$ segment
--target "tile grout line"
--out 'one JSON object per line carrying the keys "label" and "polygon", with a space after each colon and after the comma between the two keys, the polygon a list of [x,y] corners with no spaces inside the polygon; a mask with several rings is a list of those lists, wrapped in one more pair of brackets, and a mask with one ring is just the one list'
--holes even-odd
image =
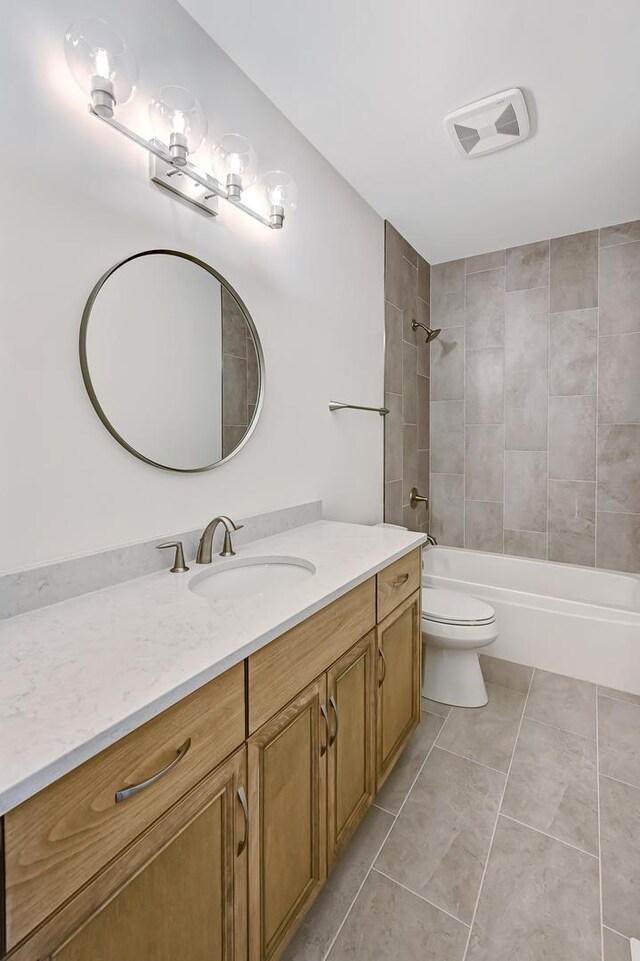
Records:
{"label": "tile grout line", "polygon": [[506,775],[505,782],[498,807],[493,830],[488,849],[477,896],[471,921],[466,946],[461,961],[466,961],[474,925],[478,909],[495,837],[497,830],[501,810],[509,779],[509,777],[528,701],[536,669],[534,668],[532,672],[526,697],[524,702],[520,721],[516,735],[509,765]]}
{"label": "tile grout line", "polygon": [[553,840],[589,857],[599,860],[599,855],[590,852],[574,844],[556,836],[548,833],[528,823],[518,819],[501,811],[499,816],[515,823],[551,840]]}
{"label": "tile grout line", "polygon": [[368,869],[351,902],[348,909],[328,947],[326,952],[323,957],[323,961],[327,960],[366,882],[369,877],[380,854],[403,809],[408,798],[431,754],[435,744],[435,740],[428,751],[400,806],[396,815],[392,815],[393,820],[389,828],[375,854]]}
{"label": "tile grout line", "polygon": [[597,815],[598,837],[599,873],[599,903],[600,913],[601,959],[604,961],[604,918],[603,911],[602,862],[601,823],[600,782],[600,762],[599,739],[599,717],[598,690],[596,685],[595,700],[596,730],[596,766],[597,788]]}
{"label": "tile grout line", "polygon": [[433,748],[440,751],[470,762],[505,777],[507,773],[470,757],[458,753],[449,749],[445,748],[435,742]]}
{"label": "tile grout line", "polygon": [[463,921],[445,909],[441,907],[394,878],[388,875],[377,867],[373,866],[371,870],[379,874],[409,893],[413,895],[429,905],[438,911],[446,915],[453,920],[469,928],[469,924]]}
{"label": "tile grout line", "polygon": [[623,934],[609,925],[604,925],[603,923],[603,928],[607,929],[618,936],[623,938],[628,941],[630,940],[629,936]]}
{"label": "tile grout line", "polygon": [[551,723],[532,716],[526,715],[525,718],[527,721],[531,721],[535,723],[540,724],[566,734],[579,737],[592,742],[596,742],[596,737],[592,737],[560,727]]}
{"label": "tile grout line", "polygon": [[619,783],[636,790],[640,790],[640,785],[634,784],[604,773],[600,773],[600,777],[609,780]]}

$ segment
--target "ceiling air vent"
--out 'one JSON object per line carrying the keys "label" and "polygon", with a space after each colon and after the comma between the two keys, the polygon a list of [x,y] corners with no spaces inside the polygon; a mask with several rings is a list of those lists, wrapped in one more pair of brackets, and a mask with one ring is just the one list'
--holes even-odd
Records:
{"label": "ceiling air vent", "polygon": [[483,99],[454,111],[445,117],[445,125],[457,149],[463,156],[475,157],[515,145],[530,136],[530,125],[526,104],[521,89],[514,88]]}

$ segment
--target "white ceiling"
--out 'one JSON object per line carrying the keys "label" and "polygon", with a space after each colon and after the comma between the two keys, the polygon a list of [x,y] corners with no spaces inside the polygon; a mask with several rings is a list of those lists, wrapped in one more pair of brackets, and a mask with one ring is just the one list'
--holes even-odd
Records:
{"label": "white ceiling", "polygon": [[[640,218],[640,110],[638,99],[640,67],[640,2],[634,0],[324,0],[180,0],[195,19],[378,212],[387,219],[432,263],[633,219]],[[524,89],[533,125],[533,138],[508,150],[475,159],[459,157],[444,131],[443,116],[454,108],[515,85]]]}

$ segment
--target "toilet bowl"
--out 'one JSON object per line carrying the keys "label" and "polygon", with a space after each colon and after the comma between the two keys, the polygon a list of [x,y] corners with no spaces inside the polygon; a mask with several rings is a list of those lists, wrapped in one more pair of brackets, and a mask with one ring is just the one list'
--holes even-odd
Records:
{"label": "toilet bowl", "polygon": [[422,694],[429,699],[446,704],[464,707],[481,707],[489,701],[478,658],[479,651],[493,643],[498,635],[495,612],[490,605],[478,599],[460,592],[424,587],[422,593],[423,681]]}

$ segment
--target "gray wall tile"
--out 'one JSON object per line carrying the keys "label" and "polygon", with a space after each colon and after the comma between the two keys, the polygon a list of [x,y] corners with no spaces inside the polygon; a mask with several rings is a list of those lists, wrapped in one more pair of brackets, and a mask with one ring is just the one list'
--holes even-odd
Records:
{"label": "gray wall tile", "polygon": [[402,480],[385,483],[384,488],[384,517],[386,522],[399,525],[403,524],[402,484]]}
{"label": "gray wall tile", "polygon": [[422,256],[418,255],[418,297],[429,303],[430,301],[430,265]]}
{"label": "gray wall tile", "polygon": [[550,306],[552,312],[593,307],[598,306],[598,235],[596,230],[552,239],[550,243]]}
{"label": "gray wall tile", "polygon": [[601,425],[598,434],[598,509],[619,512],[640,513],[640,425]]}
{"label": "gray wall tile", "polygon": [[552,395],[596,394],[597,379],[598,309],[585,309],[554,314],[550,315],[549,391]]}
{"label": "gray wall tile", "polygon": [[466,282],[466,349],[500,347],[504,346],[505,272],[503,266],[495,269],[486,270],[468,275]]}
{"label": "gray wall tile", "polygon": [[595,481],[596,453],[596,398],[592,394],[570,397],[549,397],[549,478],[572,480]]}
{"label": "gray wall tile", "polygon": [[600,423],[621,424],[640,423],[640,332],[620,335],[599,337],[598,376],[599,395],[598,400],[598,418]]}
{"label": "gray wall tile", "polygon": [[441,328],[448,327],[455,327],[464,324],[465,292],[465,260],[458,260],[431,266],[431,314],[434,326]]}
{"label": "gray wall tile", "polygon": [[444,474],[432,473],[430,480],[430,514],[431,532],[437,539],[440,544],[448,546],[463,547],[464,536],[463,523],[464,504],[463,500],[464,488],[464,475]]}
{"label": "gray wall tile", "polygon": [[468,500],[465,504],[465,547],[472,550],[483,551],[497,553],[503,553],[503,504]]}
{"label": "gray wall tile", "polygon": [[504,350],[499,348],[466,351],[466,392],[465,415],[467,424],[502,424],[504,419]]}
{"label": "gray wall tile", "polygon": [[490,269],[497,267],[504,267],[505,263],[505,250],[498,250],[466,258],[465,262],[467,274]]}
{"label": "gray wall tile", "polygon": [[467,499],[499,502],[503,502],[504,472],[504,436],[502,426],[478,426],[467,426],[465,434],[466,463],[465,474],[465,495]]}
{"label": "gray wall tile", "polygon": [[418,488],[421,495],[425,496],[429,496],[430,468],[430,452],[426,450],[418,450]]}
{"label": "gray wall tile", "polygon": [[428,377],[417,376],[417,388],[418,392],[417,403],[417,423],[418,429],[417,438],[418,450],[428,450],[430,447],[430,382]]}
{"label": "gray wall tile", "polygon": [[403,420],[405,424],[417,424],[417,348],[406,342],[403,342]]}
{"label": "gray wall tile", "polygon": [[640,331],[640,241],[604,248],[600,252],[600,335]]}
{"label": "gray wall tile", "polygon": [[402,239],[391,225],[387,223],[386,228],[385,275],[385,300],[403,311],[412,312],[415,308],[415,302],[417,294],[417,267],[408,260],[405,255],[405,245]]}
{"label": "gray wall tile", "polygon": [[[430,376],[430,345],[426,341],[426,336],[423,331],[418,330],[414,336],[418,351],[418,373],[425,376]],[[416,309],[416,320],[426,326],[430,328],[430,309],[428,303],[418,297]]]}
{"label": "gray wall tile", "polygon": [[597,511],[597,542],[596,563],[598,567],[631,572],[640,572],[640,515]]}
{"label": "gray wall tile", "polygon": [[547,534],[543,533],[524,531],[505,530],[504,535],[505,540],[504,549],[506,554],[541,559],[546,559],[547,555]]}
{"label": "gray wall tile", "polygon": [[402,480],[403,455],[402,402],[402,394],[385,393],[385,405],[390,412],[384,419],[385,482],[397,480]]}
{"label": "gray wall tile", "polygon": [[548,560],[589,566],[593,566],[595,562],[595,483],[553,480],[550,479],[548,495]]}
{"label": "gray wall tile", "polygon": [[549,326],[548,287],[528,290],[516,291],[506,294],[505,337],[505,353],[507,370],[513,371],[548,368],[548,330]]}
{"label": "gray wall tile", "polygon": [[510,530],[517,530],[547,532],[547,452],[525,451],[505,451],[505,527]]}
{"label": "gray wall tile", "polygon": [[403,318],[402,311],[390,304],[385,303],[385,345],[384,382],[385,390],[399,394],[402,394],[403,362]]}
{"label": "gray wall tile", "polygon": [[464,342],[465,330],[463,326],[443,330],[439,338],[431,344],[431,400],[464,400],[465,382],[465,357]]}
{"label": "gray wall tile", "polygon": [[614,244],[621,244],[636,240],[640,240],[640,220],[633,221],[599,229],[599,236],[600,248]]}
{"label": "gray wall tile", "polygon": [[506,254],[506,290],[511,291],[547,286],[549,282],[549,240],[538,242],[507,249]]}
{"label": "gray wall tile", "polygon": [[403,506],[409,503],[411,487],[417,486],[418,476],[418,462],[417,429],[416,425],[404,425],[403,430]]}
{"label": "gray wall tile", "polygon": [[431,401],[431,464],[433,472],[462,474],[465,468],[464,407],[464,401]]}
{"label": "gray wall tile", "polygon": [[545,367],[537,370],[507,372],[505,392],[505,449],[524,450],[545,450],[547,445],[548,397],[547,372]]}

